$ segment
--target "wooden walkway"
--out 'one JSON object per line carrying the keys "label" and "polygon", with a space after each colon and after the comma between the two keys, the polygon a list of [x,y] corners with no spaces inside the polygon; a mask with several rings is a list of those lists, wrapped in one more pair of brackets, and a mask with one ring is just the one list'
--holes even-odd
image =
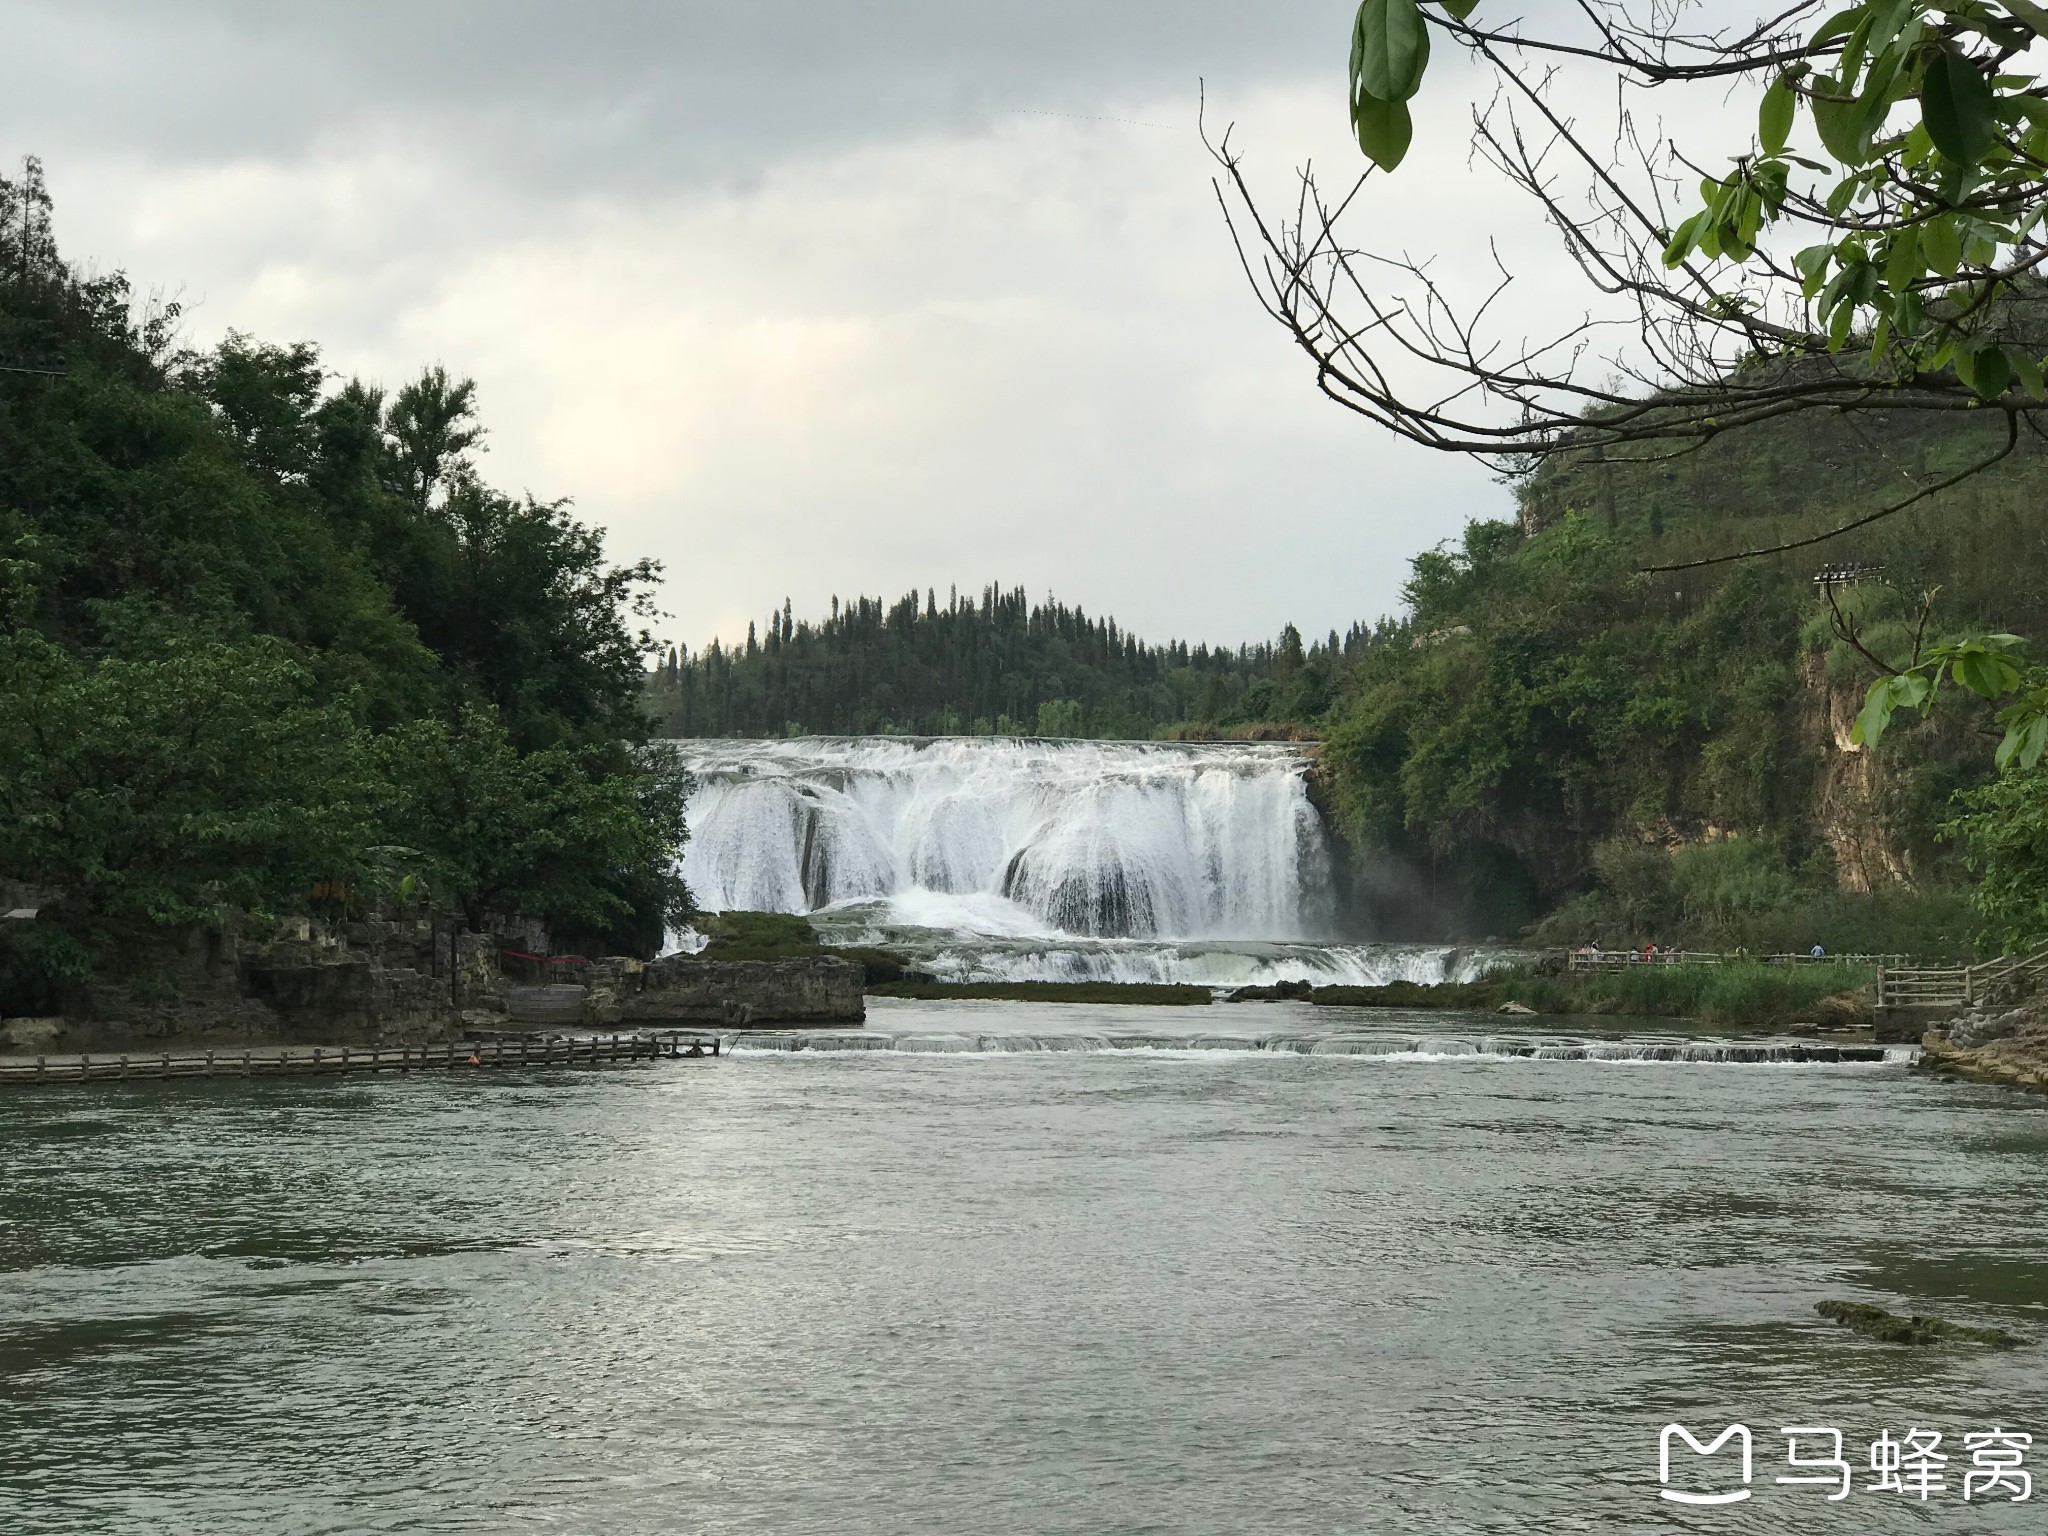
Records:
{"label": "wooden walkway", "polygon": [[302,1047],[172,1052],[0,1058],[0,1086],[192,1077],[319,1076],[358,1073],[601,1066],[613,1063],[719,1057],[721,1039],[711,1032],[664,1032],[577,1036],[507,1036],[432,1044],[383,1047]]}
{"label": "wooden walkway", "polygon": [[2048,944],[2024,954],[2010,955],[1970,967],[1918,967],[1888,966],[1879,971],[1876,1001],[1880,1009],[1907,1008],[1918,1009],[1961,1008],[1992,1000],[2019,989],[2048,968]]}

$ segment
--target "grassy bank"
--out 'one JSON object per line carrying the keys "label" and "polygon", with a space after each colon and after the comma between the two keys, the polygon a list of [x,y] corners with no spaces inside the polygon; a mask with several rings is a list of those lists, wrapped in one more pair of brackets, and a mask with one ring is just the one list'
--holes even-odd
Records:
{"label": "grassy bank", "polygon": [[893,982],[872,984],[866,989],[869,996],[910,998],[922,1000],[995,1000],[1052,1003],[1124,1004],[1164,1006],[1209,1005],[1214,999],[1210,988],[1190,985],[1028,982],[990,983]]}
{"label": "grassy bank", "polygon": [[1426,986],[1406,982],[1377,987],[1317,988],[1312,999],[1316,1005],[1406,1008],[1489,1009],[1514,1001],[1543,1014],[1579,1014],[1690,1018],[1718,1024],[1765,1026],[1792,1023],[1824,999],[1867,989],[1875,979],[1870,967],[1845,964],[1794,965],[1736,962],[1710,966],[1639,966],[1622,970],[1553,976],[1507,975],[1473,983]]}

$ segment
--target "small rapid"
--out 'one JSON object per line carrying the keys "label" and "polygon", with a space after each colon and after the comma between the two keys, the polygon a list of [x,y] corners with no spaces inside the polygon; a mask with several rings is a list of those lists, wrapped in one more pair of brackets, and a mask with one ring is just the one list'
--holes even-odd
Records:
{"label": "small rapid", "polygon": [[1360,1058],[1388,1062],[1443,1061],[1630,1063],[1833,1066],[1909,1065],[1918,1055],[1915,1047],[1824,1043],[1791,1040],[1617,1039],[1378,1032],[1366,1034],[1291,1032],[1245,1034],[1132,1030],[1006,1031],[870,1028],[861,1032],[752,1030],[723,1036],[723,1049],[730,1053],[826,1054],[879,1053],[999,1056],[1054,1053],[1257,1053],[1267,1055]]}

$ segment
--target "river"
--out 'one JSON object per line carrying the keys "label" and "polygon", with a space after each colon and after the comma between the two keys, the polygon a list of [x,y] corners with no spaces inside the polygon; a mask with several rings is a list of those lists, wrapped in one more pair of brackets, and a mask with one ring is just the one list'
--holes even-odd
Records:
{"label": "river", "polygon": [[[120,1532],[1087,1533],[1091,1532],[2038,1531],[2041,1505],[1961,1501],[1965,1432],[2048,1430],[2043,1349],[1883,1346],[1834,1329],[1812,1310],[1831,1296],[2048,1334],[2048,1101],[2006,1091],[1917,1080],[1902,1063],[1808,1066],[1526,1057],[1411,1048],[1372,1054],[1242,1048],[1257,1036],[1485,1040],[1501,1020],[1370,1015],[1283,1005],[1154,1010],[880,1002],[869,1022],[894,1050],[742,1050],[724,1059],[573,1073],[109,1084],[0,1097],[0,1529],[12,1536]],[[1702,1435],[1740,1420],[1755,1436],[1753,1498],[1706,1510],[1659,1500],[1658,1431],[1673,1420]],[[1946,1434],[1947,1487],[1928,1500],[1861,1490],[1869,1441],[1929,1426]],[[1785,1487],[1784,1425],[1843,1429],[1859,1492],[1834,1505],[1820,1488]],[[1102,1049],[1131,1031],[1185,1039]],[[1682,1462],[1731,1475],[1728,1452]],[[1670,1040],[1646,1024],[1614,1040]]]}

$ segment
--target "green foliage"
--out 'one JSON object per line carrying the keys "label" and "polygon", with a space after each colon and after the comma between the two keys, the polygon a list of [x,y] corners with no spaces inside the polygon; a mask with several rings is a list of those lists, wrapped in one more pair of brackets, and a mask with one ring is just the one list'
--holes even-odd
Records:
{"label": "green foliage", "polygon": [[318,881],[352,879],[374,824],[376,792],[363,737],[346,705],[318,701],[311,674],[282,642],[264,636],[235,645],[175,633],[138,638],[129,654],[86,662],[30,629],[0,635],[0,869],[16,880],[60,893],[49,916],[90,956],[151,929],[213,922],[225,908],[262,912]]}
{"label": "green foliage", "polygon": [[700,915],[693,919],[694,927],[710,940],[699,956],[711,962],[764,961],[827,955],[861,964],[866,984],[877,985],[924,979],[907,967],[902,955],[882,948],[862,946],[825,948],[808,918],[776,913],[734,911]]}
{"label": "green foliage", "polygon": [[709,959],[759,959],[816,954],[822,948],[813,924],[805,916],[767,912],[729,911],[715,914],[699,914],[693,926],[710,941],[702,954]]}
{"label": "green foliage", "polygon": [[[1349,70],[1349,95],[1352,130],[1363,152],[1384,170],[1393,171],[1405,157],[1414,132],[1407,103],[1419,88],[1430,59],[1429,31],[1416,0],[1363,0],[1354,17]],[[1461,18],[1472,9],[1472,0],[1444,0],[1444,9]]]}
{"label": "green foliage", "polygon": [[2016,701],[2000,710],[1996,718],[2005,730],[1994,757],[1998,768],[2034,768],[2048,748],[2048,669],[2026,665],[2016,654],[2026,643],[2016,635],[1994,633],[1930,647],[1913,663],[1872,683],[1852,731],[1852,740],[1875,747],[1898,711],[1912,708],[1925,717],[1934,707],[1946,681],[1990,702],[2017,694]]}
{"label": "green foliage", "polygon": [[[2031,270],[2030,245],[2047,205],[2041,168],[2048,155],[2048,109],[2036,75],[2024,71],[2030,47],[2048,34],[2048,12],[2027,0],[1948,5],[1938,0],[1861,0],[1827,16],[1793,60],[1763,47],[1723,49],[1718,74],[1766,77],[1753,151],[1734,155],[1734,169],[1699,183],[1700,207],[1670,232],[1663,254],[1666,268],[1727,261],[1762,283],[1784,272],[1756,254],[1768,231],[1785,221],[1825,232],[1790,263],[1814,325],[1811,337],[1787,332],[1780,343],[1787,356],[1867,337],[1872,368],[1898,384],[1948,370],[1981,399],[1996,402],[2015,389],[2037,402],[2045,398],[2042,355],[1999,329],[1996,302]],[[1363,0],[1353,26],[1349,96],[1354,131],[1366,155],[1390,172],[1407,153],[1410,134],[1408,108],[1429,61],[1428,27],[1416,0]],[[1792,149],[1802,116],[1810,120],[1820,160]],[[1475,6],[1445,3],[1443,9],[1460,22]],[[1727,303],[1754,308],[1756,295],[1728,294]],[[1645,48],[1659,50],[1645,37],[1611,59]]]}
{"label": "green foliage", "polygon": [[350,897],[546,917],[567,935],[651,954],[687,901],[674,872],[687,781],[671,757],[631,749],[647,732],[640,706],[650,563],[617,568],[564,504],[500,497],[475,477],[474,386],[434,369],[393,398],[357,380],[332,388],[313,345],[272,346],[236,334],[205,356],[175,349],[176,310],[134,315],[125,278],[84,278],[58,257],[39,166],[30,160],[20,180],[0,185],[0,517],[0,878],[50,893],[34,933],[8,937],[0,1009],[118,967],[160,935],[225,913],[306,910],[315,886]]}
{"label": "green foliage", "polygon": [[647,704],[669,734],[680,736],[891,733],[926,735],[987,734],[1149,739],[1182,728],[1199,735],[1273,721],[1308,723],[1326,710],[1347,660],[1361,653],[1369,637],[1361,626],[1307,646],[1291,625],[1278,643],[1222,650],[1176,642],[1151,646],[1108,621],[1053,601],[1033,605],[1022,590],[989,588],[977,600],[954,592],[942,606],[933,592],[907,594],[894,605],[863,597],[841,605],[823,623],[798,622],[786,603],[739,648],[713,642],[693,656],[671,651],[648,680]]}
{"label": "green foliage", "polygon": [[2048,766],[2038,764],[2014,770],[1960,797],[1961,814],[1948,827],[1962,847],[1964,859],[1979,881],[1972,898],[1985,924],[1985,938],[1992,947],[2011,952],[2048,939]]}
{"label": "green foliage", "polygon": [[1737,961],[1718,965],[1640,965],[1567,977],[1534,977],[1505,983],[1504,994],[1542,1012],[1697,1018],[1712,1023],[1753,1027],[1782,1026],[1822,999],[1870,987],[1875,974],[1869,967],[1835,964],[1775,964]]}
{"label": "green foliage", "polygon": [[630,925],[638,910],[633,896],[655,893],[654,918],[665,925],[688,915],[687,894],[672,872],[687,834],[682,816],[689,781],[671,752],[652,748],[636,763],[594,764],[560,746],[521,753],[493,709],[472,705],[451,721],[429,718],[406,722],[376,739],[372,752],[388,791],[380,822],[389,839],[422,852],[422,870],[434,889],[478,926],[491,911],[543,915],[560,936],[606,937]]}
{"label": "green foliage", "polygon": [[[1844,882],[1885,879],[1885,869],[1840,870],[1821,813],[1840,697],[1870,675],[1870,662],[1835,637],[1808,556],[1650,578],[1637,573],[1649,551],[1670,560],[1727,546],[1730,522],[1758,525],[1745,541],[1794,537],[1851,516],[1885,494],[1884,474],[1917,473],[1971,455],[1980,427],[1966,417],[1941,434],[1914,424],[1892,436],[1884,465],[1871,464],[1866,443],[1831,421],[1781,422],[1666,463],[1620,464],[1590,453],[1553,460],[1523,485],[1521,523],[1475,523],[1461,544],[1418,556],[1406,590],[1411,617],[1374,633],[1323,724],[1322,800],[1356,853],[1360,894],[1380,935],[1506,934],[1547,913],[1533,936],[1550,943],[1682,943],[1695,948],[1945,954],[1968,951],[1972,921],[1955,892],[1968,873],[1938,836],[1952,796],[1992,770],[1976,691],[2014,678],[1962,641],[1939,640],[1925,652],[1964,674],[1882,743],[1876,787],[1856,834],[1897,851],[1917,890],[1845,892]],[[1910,661],[1923,593],[1937,592],[1936,621],[1962,633],[2040,633],[2048,624],[2048,588],[2034,512],[2048,488],[2048,455],[2030,450],[1828,556],[1881,569],[1834,592],[1878,655]]]}

